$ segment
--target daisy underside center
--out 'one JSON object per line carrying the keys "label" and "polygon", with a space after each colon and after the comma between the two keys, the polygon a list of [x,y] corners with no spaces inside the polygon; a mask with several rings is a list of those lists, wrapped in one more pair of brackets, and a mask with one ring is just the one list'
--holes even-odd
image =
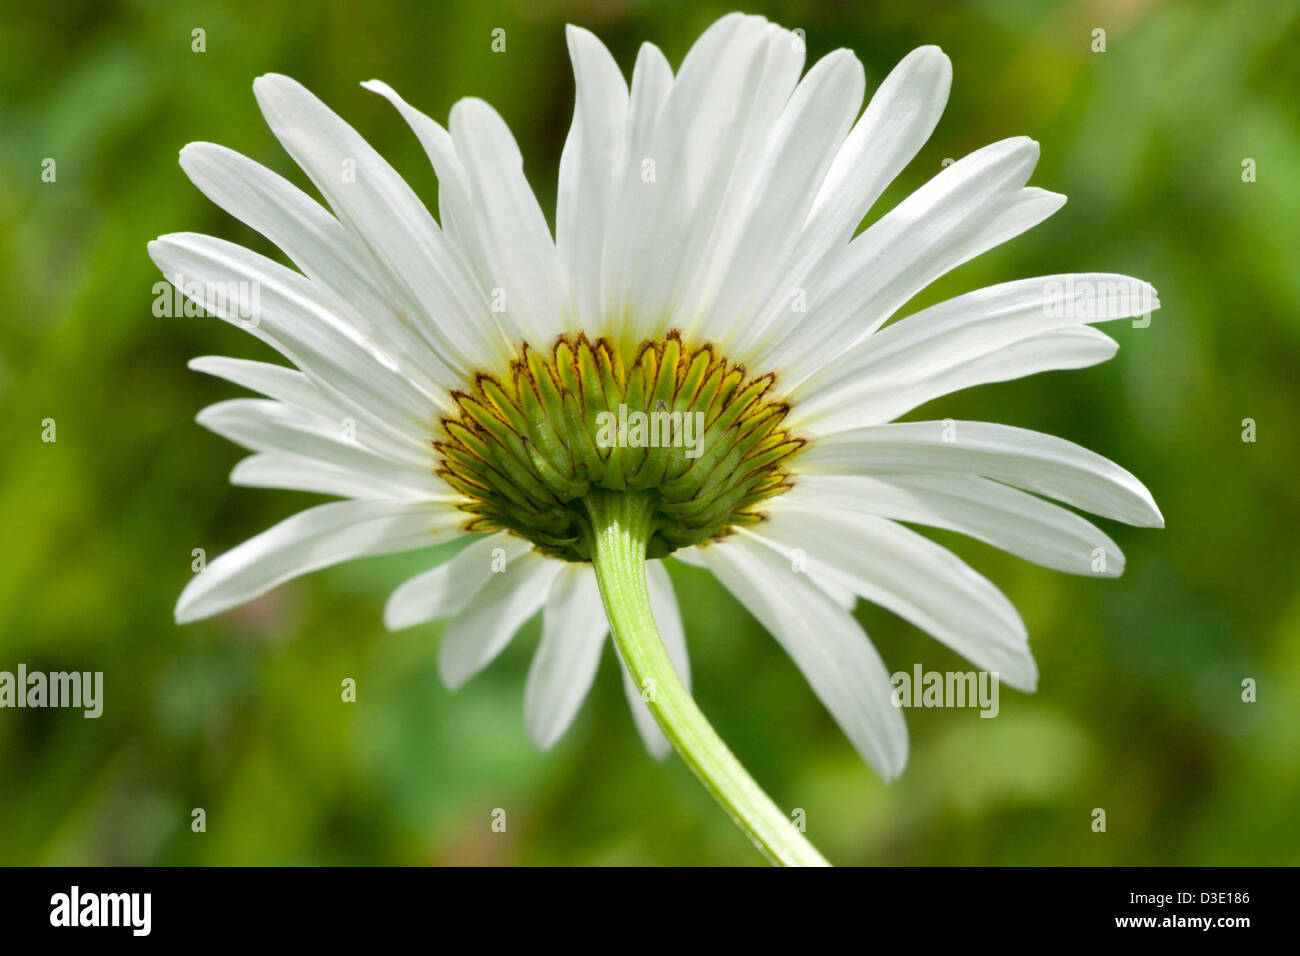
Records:
{"label": "daisy underside center", "polygon": [[477,373],[469,389],[452,393],[458,413],[442,419],[438,427],[439,474],[464,497],[470,531],[508,530],[531,541],[543,553],[578,563],[593,560],[593,533],[589,504],[591,496],[624,491],[648,500],[653,508],[646,558],[658,558],[761,520],[761,503],[791,486],[787,465],[806,443],[783,427],[790,406],[773,397],[775,376],[753,373],[724,357],[710,343],[692,347],[674,331],[626,350],[607,338],[560,335],[546,352],[522,344],[508,370]]}

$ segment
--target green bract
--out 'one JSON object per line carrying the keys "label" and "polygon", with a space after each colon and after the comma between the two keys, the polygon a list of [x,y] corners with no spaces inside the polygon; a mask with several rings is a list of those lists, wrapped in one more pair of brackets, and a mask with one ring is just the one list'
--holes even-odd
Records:
{"label": "green bract", "polygon": [[690,348],[672,331],[662,340],[644,342],[631,353],[630,362],[610,340],[561,336],[547,355],[525,346],[505,377],[479,373],[471,391],[453,394],[460,414],[441,422],[439,474],[467,498],[472,530],[508,529],[530,540],[542,551],[571,561],[591,561],[592,546],[585,498],[593,488],[649,493],[655,505],[647,557],[654,558],[726,533],[730,527],[760,520],[755,507],[790,484],[784,465],[805,443],[782,428],[789,405],[769,398],[775,378],[770,374],[754,377],[716,354],[711,345]]}

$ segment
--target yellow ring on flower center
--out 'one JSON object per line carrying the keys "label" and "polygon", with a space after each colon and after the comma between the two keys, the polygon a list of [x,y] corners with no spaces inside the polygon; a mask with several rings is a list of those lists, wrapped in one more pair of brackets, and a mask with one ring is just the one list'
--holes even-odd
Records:
{"label": "yellow ring on flower center", "polygon": [[572,561],[591,560],[588,519],[581,501],[592,487],[654,493],[656,528],[647,552],[652,559],[727,533],[731,527],[762,520],[756,507],[791,484],[784,467],[805,443],[782,428],[789,404],[770,399],[774,375],[753,377],[706,345],[690,350],[674,331],[636,347],[628,364],[610,340],[561,335],[547,356],[524,345],[505,378],[479,373],[471,390],[452,393],[460,415],[442,419],[435,447],[441,459],[437,473],[468,500],[461,507],[472,515],[468,528],[475,531],[509,530],[530,540],[540,551]]}

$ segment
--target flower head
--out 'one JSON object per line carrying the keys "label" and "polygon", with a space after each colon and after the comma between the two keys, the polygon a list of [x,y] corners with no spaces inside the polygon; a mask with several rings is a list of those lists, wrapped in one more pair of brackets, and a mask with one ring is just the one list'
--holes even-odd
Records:
{"label": "flower head", "polygon": [[[629,84],[603,44],[581,28],[567,32],[576,81],[575,117],[561,159],[554,237],[522,170],[522,157],[503,119],[480,99],[457,102],[446,129],[376,81],[364,85],[395,105],[425,148],[439,180],[438,219],[363,138],[300,85],[282,75],[259,78],[254,93],[275,135],[325,198],[327,208],[267,168],[215,144],[193,143],[181,152],[183,170],[220,206],[276,243],[296,269],[215,237],[177,233],[150,244],[153,260],[196,301],[266,342],[294,367],[210,356],[191,365],[263,394],[205,408],[199,422],[253,451],[231,474],[235,484],[307,490],[345,499],[307,509],[219,557],[184,590],[176,618],[196,621],[251,599],[293,577],[349,559],[469,538],[463,551],[394,591],[384,617],[393,629],[449,616],[439,663],[453,688],[493,660],[524,622],[544,608],[543,636],[524,690],[527,727],[540,747],[557,741],[589,689],[609,630],[593,563],[599,502],[623,494],[644,503],[648,598],[677,674],[688,678],[687,647],[664,559],[707,567],[783,645],[864,759],[888,779],[902,771],[908,742],[886,668],[850,611],[859,596],[892,610],[1016,688],[1033,690],[1037,673],[1020,616],[991,582],[907,524],[958,530],[1036,563],[1076,574],[1119,575],[1124,558],[1109,536],[1062,504],[1135,525],[1161,526],[1151,494],[1126,470],[1068,441],[1001,424],[893,420],[924,403],[964,387],[1105,361],[1117,346],[1093,325],[1158,308],[1151,286],[1120,275],[1062,275],[1016,281],[970,293],[890,322],[905,304],[941,274],[1051,216],[1065,197],[1028,186],[1039,146],[1022,136],[994,143],[955,162],[857,236],[868,210],[929,137],[946,102],[951,72],[943,52],[926,46],[905,57],[862,110],[864,71],[850,51],[834,51],[805,72],[802,40],[761,18],[733,14],[709,27],[675,72],[656,46],[642,46]],[[634,716],[652,751],[668,749],[632,678],[625,680]],[[256,309],[244,315],[220,292],[236,282],[256,288]]]}

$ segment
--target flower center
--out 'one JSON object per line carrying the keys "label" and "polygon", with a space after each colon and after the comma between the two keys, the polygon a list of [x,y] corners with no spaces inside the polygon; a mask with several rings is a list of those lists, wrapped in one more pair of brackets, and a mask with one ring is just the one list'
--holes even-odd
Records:
{"label": "flower center", "polygon": [[654,501],[654,529],[646,554],[652,559],[727,533],[731,527],[760,521],[759,504],[790,486],[784,465],[805,443],[781,428],[789,405],[770,398],[774,375],[751,376],[706,345],[690,350],[674,330],[661,340],[641,343],[628,362],[611,340],[562,335],[547,356],[524,345],[505,378],[479,373],[471,390],[452,394],[460,414],[441,420],[441,439],[434,443],[442,461],[437,473],[469,500],[461,508],[473,515],[468,528],[477,531],[508,530],[529,539],[540,551],[572,561],[590,561],[592,549],[585,497],[594,489],[648,493]]}

